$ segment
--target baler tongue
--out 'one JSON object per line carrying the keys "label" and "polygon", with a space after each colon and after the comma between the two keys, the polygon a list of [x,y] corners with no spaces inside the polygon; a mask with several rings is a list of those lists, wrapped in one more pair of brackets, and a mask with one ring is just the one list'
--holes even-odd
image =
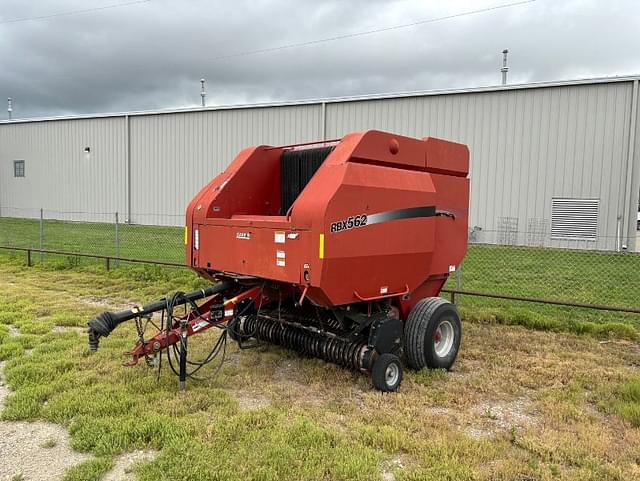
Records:
{"label": "baler tongue", "polygon": [[[116,313],[106,312],[89,322],[89,349],[96,352],[100,341],[126,320],[135,320],[138,342],[129,354],[133,365],[143,357],[151,367],[161,368],[163,352],[171,369],[180,377],[182,387],[186,379],[225,351],[228,337],[245,349],[260,342],[272,343],[358,371],[368,371],[377,390],[395,391],[401,383],[403,368],[399,358],[404,354],[411,368],[450,368],[457,356],[461,335],[461,322],[455,307],[437,296],[466,253],[469,203],[469,150],[463,145],[434,138],[416,139],[375,131],[350,134],[339,140],[279,147],[261,146],[243,150],[225,170],[198,193],[187,208],[185,239],[186,264],[216,285],[189,293],[179,293],[151,304]],[[209,354],[199,361],[187,361],[188,338],[214,327],[221,331]],[[148,339],[145,334],[147,325],[155,325],[158,332]],[[159,327],[152,315],[162,311]]]}
{"label": "baler tongue", "polygon": [[187,305],[195,306],[195,301],[210,297],[234,287],[234,283],[222,283],[188,293],[183,293],[179,292],[173,295],[169,300],[163,299],[141,307],[136,306],[128,310],[121,311],[116,313],[112,312],[105,312],[99,315],[88,323],[88,333],[89,351],[96,352],[99,346],[100,337],[108,337],[113,330],[122,323],[129,320],[150,318],[155,312],[172,310],[176,307]]}

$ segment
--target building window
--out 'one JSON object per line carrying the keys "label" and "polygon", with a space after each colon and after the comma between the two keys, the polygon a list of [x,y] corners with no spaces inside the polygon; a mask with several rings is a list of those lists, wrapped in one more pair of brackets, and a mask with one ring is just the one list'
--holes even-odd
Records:
{"label": "building window", "polygon": [[590,240],[595,241],[597,238],[599,199],[563,198],[552,198],[551,231],[551,239],[579,240]]}
{"label": "building window", "polygon": [[15,160],[14,163],[14,177],[25,177],[25,161],[23,160]]}

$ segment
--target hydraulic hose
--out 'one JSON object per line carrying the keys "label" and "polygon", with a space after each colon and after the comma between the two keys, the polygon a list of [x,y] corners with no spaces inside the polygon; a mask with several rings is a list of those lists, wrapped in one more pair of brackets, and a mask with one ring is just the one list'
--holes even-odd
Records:
{"label": "hydraulic hose", "polygon": [[[101,337],[107,337],[117,326],[126,321],[139,317],[147,316],[167,308],[167,299],[163,299],[140,307],[136,307],[116,313],[112,312],[105,312],[99,315],[88,323],[89,329],[88,335],[89,349],[92,352],[96,352],[99,346],[99,341]],[[174,307],[180,305],[186,304],[218,294],[235,286],[234,282],[223,282],[199,290],[179,295],[173,302]]]}

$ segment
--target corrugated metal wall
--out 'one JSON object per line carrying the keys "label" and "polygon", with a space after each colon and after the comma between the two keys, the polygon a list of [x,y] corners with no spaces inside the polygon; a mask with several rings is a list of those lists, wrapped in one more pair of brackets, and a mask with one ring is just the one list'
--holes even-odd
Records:
{"label": "corrugated metal wall", "polygon": [[[113,212],[125,212],[126,204],[126,132],[123,118],[115,117],[44,122],[0,124],[0,211],[3,216],[28,217],[38,217],[41,208],[47,209],[51,214],[63,219],[113,221]],[[13,160],[25,160],[25,178],[14,178]],[[90,148],[89,155],[84,152],[85,146]]]}
{"label": "corrugated metal wall", "polygon": [[240,150],[248,146],[261,144],[280,145],[316,140],[321,137],[321,105],[316,105],[299,106],[254,108],[138,116],[131,117],[131,166],[132,190],[131,221],[138,223],[183,225],[186,205],[195,194],[230,162]]}
{"label": "corrugated metal wall", "polygon": [[[598,241],[553,241],[558,246],[615,249],[619,216],[624,214],[631,124],[633,80],[587,84],[363,100],[327,102],[324,117],[322,104],[228,109],[82,119],[0,124],[0,215],[35,216],[40,207],[61,211],[107,213],[118,211],[137,223],[182,225],[185,205],[203,185],[223,169],[241,148],[262,143],[278,145],[316,140],[339,137],[348,132],[375,128],[412,136],[437,136],[469,144],[472,157],[471,225],[481,227],[476,239],[493,243],[499,238],[500,218],[517,219],[517,242],[526,244],[528,227],[539,222],[550,227],[552,197],[600,198]],[[640,188],[640,134],[636,133],[632,189],[637,193]],[[25,159],[26,178],[13,179],[13,161],[17,159]],[[78,214],[77,220],[105,220],[103,215]],[[636,206],[627,207],[630,219],[635,218]],[[92,149],[88,156],[82,151],[86,145]]]}
{"label": "corrugated metal wall", "polygon": [[468,144],[471,152],[471,176],[472,182],[471,225],[483,228],[477,239],[495,243],[500,232],[499,217],[518,218],[518,243],[526,243],[530,220],[550,221],[552,197],[600,198],[598,245],[584,241],[554,241],[557,246],[615,248],[617,229],[617,217],[623,215],[631,104],[632,82],[611,83],[417,97],[327,104],[327,135],[331,138],[340,136],[347,132],[372,128],[397,132],[412,136],[436,136]]}
{"label": "corrugated metal wall", "polygon": [[[629,237],[633,237],[633,225],[637,226],[635,242],[635,252],[640,252],[640,218],[638,217],[640,214],[640,80],[635,80],[634,87],[636,92],[635,115],[635,142],[632,154],[629,160],[632,164],[630,169],[627,170],[631,172],[631,187],[630,192],[631,202],[629,206],[628,218],[627,220],[629,228],[627,233]],[[633,243],[630,241],[629,249],[634,249]]]}

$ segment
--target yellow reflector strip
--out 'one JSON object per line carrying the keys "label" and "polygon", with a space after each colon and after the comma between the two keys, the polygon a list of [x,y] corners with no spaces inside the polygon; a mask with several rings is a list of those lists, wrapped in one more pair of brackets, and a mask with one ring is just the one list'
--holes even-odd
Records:
{"label": "yellow reflector strip", "polygon": [[320,234],[319,239],[319,258],[322,259],[324,258],[324,234]]}
{"label": "yellow reflector strip", "polygon": [[184,228],[184,244],[187,245],[188,230],[186,225]]}

